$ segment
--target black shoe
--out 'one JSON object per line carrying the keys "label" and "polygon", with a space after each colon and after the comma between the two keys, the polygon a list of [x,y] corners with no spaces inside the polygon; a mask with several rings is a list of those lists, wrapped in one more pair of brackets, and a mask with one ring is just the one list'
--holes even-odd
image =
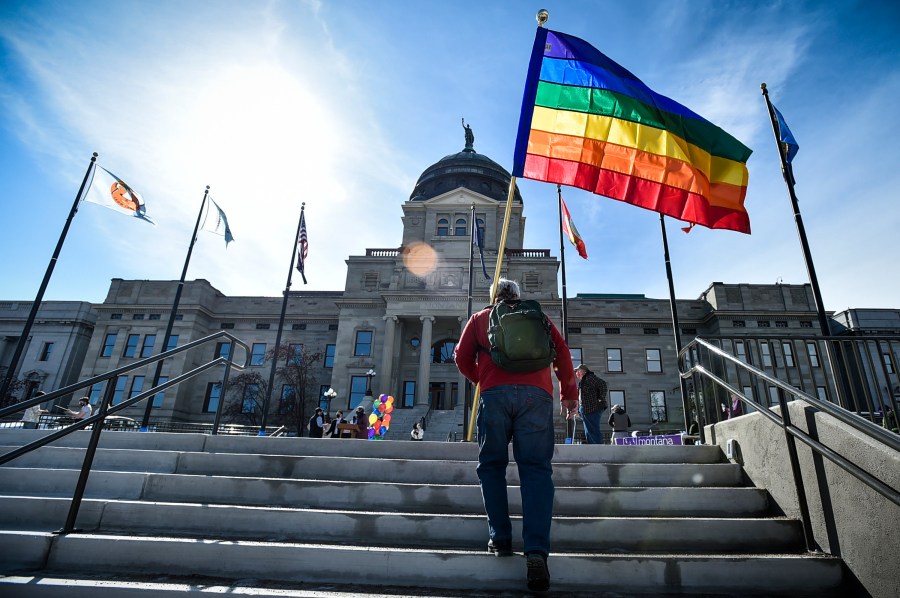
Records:
{"label": "black shoe", "polygon": [[527,586],[530,591],[543,592],[548,590],[550,586],[550,576],[546,561],[546,557],[540,553],[534,552],[527,555]]}
{"label": "black shoe", "polygon": [[511,542],[499,542],[495,543],[493,540],[489,540],[488,545],[488,551],[499,557],[510,557],[514,554],[512,549]]}

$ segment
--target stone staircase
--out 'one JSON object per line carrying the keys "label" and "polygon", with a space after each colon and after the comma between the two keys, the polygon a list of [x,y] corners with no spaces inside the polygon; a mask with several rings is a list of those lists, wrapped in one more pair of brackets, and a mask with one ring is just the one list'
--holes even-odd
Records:
{"label": "stone staircase", "polygon": [[[103,433],[74,534],[53,535],[65,520],[89,432],[79,432],[0,467],[0,596],[164,596],[193,591],[277,596],[372,595],[458,596],[520,596],[526,594],[524,557],[497,559],[486,552],[487,530],[475,469],[477,447],[471,443],[370,441],[113,432]],[[805,553],[799,522],[776,515],[765,490],[747,486],[740,466],[727,461],[718,446],[659,447],[557,445],[554,461],[556,500],[550,566],[553,596],[679,595],[684,596],[841,596],[842,564],[839,559]],[[0,430],[0,454],[23,444],[44,431]],[[521,534],[519,493],[513,488],[509,494],[515,537]],[[513,487],[519,483],[516,468],[511,464],[507,477]]]}

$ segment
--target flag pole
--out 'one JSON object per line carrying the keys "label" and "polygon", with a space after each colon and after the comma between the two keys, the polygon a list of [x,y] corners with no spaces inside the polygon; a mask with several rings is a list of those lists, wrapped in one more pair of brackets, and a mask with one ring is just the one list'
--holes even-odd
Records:
{"label": "flag pole", "polygon": [[562,322],[564,339],[568,347],[567,302],[567,290],[565,260],[565,250],[563,228],[563,212],[561,190],[561,185],[557,183],[559,221],[560,243],[561,274],[562,288]]}
{"label": "flag pole", "polygon": [[[811,285],[819,325],[821,332],[824,337],[832,336],[826,315],[817,277],[800,211],[799,204],[794,188],[794,179],[791,165],[787,160],[786,150],[781,140],[780,130],[775,113],[774,107],[770,100],[766,84],[762,83],[760,87],[766,104],[772,126],[784,178],[791,202],[795,223]],[[829,342],[824,343],[836,379],[835,388],[840,404],[846,408],[851,408],[844,400],[842,387],[846,379],[841,361],[834,359]],[[838,368],[833,367],[837,361]]]}
{"label": "flag pole", "polygon": [[71,224],[78,210],[78,206],[94,168],[98,154],[94,152],[91,159],[78,192],[74,201],[46,270],[44,276],[13,354],[5,376],[0,387],[0,402],[5,398],[13,380],[17,374],[19,363],[45,292],[48,285]]}
{"label": "flag pole", "polygon": [[[206,204],[210,187],[206,185],[200,208],[186,256],[183,268],[171,309],[160,353],[166,352],[168,346],[184,286],[193,248],[197,239],[199,228]],[[149,421],[155,396],[148,399],[140,427],[141,432],[149,432]],[[156,362],[156,367],[151,388],[158,386],[163,366],[163,359]],[[225,398],[220,397],[220,401]]]}
{"label": "flag pole", "polygon": [[[266,436],[266,427],[268,415],[268,408],[270,403],[278,358],[278,354],[281,341],[292,279],[292,274],[298,249],[298,245],[304,220],[305,202],[301,203],[301,214],[298,222],[298,226],[292,248],[292,255],[285,289],[283,295],[283,299],[270,372],[266,392],[266,396],[263,405],[262,418],[258,436]],[[304,282],[306,282],[304,274]]]}
{"label": "flag pole", "polygon": [[[668,284],[673,327],[675,344],[675,357],[677,362],[682,346],[673,277],[670,259],[664,215],[660,212],[659,216],[664,253],[665,266]],[[688,419],[690,415],[685,379],[679,376],[680,383],[679,387],[681,396],[683,411],[683,415],[685,422],[685,432],[689,432],[691,423]]]}
{"label": "flag pole", "polygon": [[[477,232],[476,207],[472,202],[471,207],[472,235],[470,244],[469,261],[467,308],[466,323],[471,318],[473,305],[474,270],[473,270],[475,239]],[[464,404],[463,433],[463,437],[468,439],[469,420],[468,415],[472,405],[472,387],[471,383],[467,383],[465,387]]]}
{"label": "flag pole", "polygon": [[[511,218],[512,204],[515,193],[516,185],[516,177],[511,175],[502,231],[499,244],[494,276],[491,284],[490,299],[491,304],[493,304],[497,291],[498,283],[502,269],[503,259],[509,224]],[[468,432],[465,439],[470,442],[476,421],[477,411],[477,406],[480,394],[480,385],[476,386],[473,399],[472,410],[469,420]]]}

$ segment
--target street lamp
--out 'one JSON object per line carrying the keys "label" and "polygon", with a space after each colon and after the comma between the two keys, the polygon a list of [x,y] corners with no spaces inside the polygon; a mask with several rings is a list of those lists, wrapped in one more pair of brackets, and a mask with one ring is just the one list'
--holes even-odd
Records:
{"label": "street lamp", "polygon": [[326,401],[326,411],[330,414],[330,408],[331,402],[337,395],[333,388],[329,387],[324,393],[324,397]]}
{"label": "street lamp", "polygon": [[366,372],[367,382],[366,395],[371,394],[371,382],[372,378],[376,375],[376,372],[372,369],[371,369]]}

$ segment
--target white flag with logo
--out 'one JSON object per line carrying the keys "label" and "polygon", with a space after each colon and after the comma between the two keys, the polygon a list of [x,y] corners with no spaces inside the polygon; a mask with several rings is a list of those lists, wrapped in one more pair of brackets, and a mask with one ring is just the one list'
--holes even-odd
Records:
{"label": "white flag with logo", "polygon": [[234,239],[224,212],[210,196],[207,204],[206,211],[202,229],[225,237],[226,246]]}
{"label": "white flag with logo", "polygon": [[134,190],[121,179],[99,165],[95,165],[90,187],[83,200],[101,205],[138,218],[155,225],[155,221],[147,215],[146,208],[142,196]]}

